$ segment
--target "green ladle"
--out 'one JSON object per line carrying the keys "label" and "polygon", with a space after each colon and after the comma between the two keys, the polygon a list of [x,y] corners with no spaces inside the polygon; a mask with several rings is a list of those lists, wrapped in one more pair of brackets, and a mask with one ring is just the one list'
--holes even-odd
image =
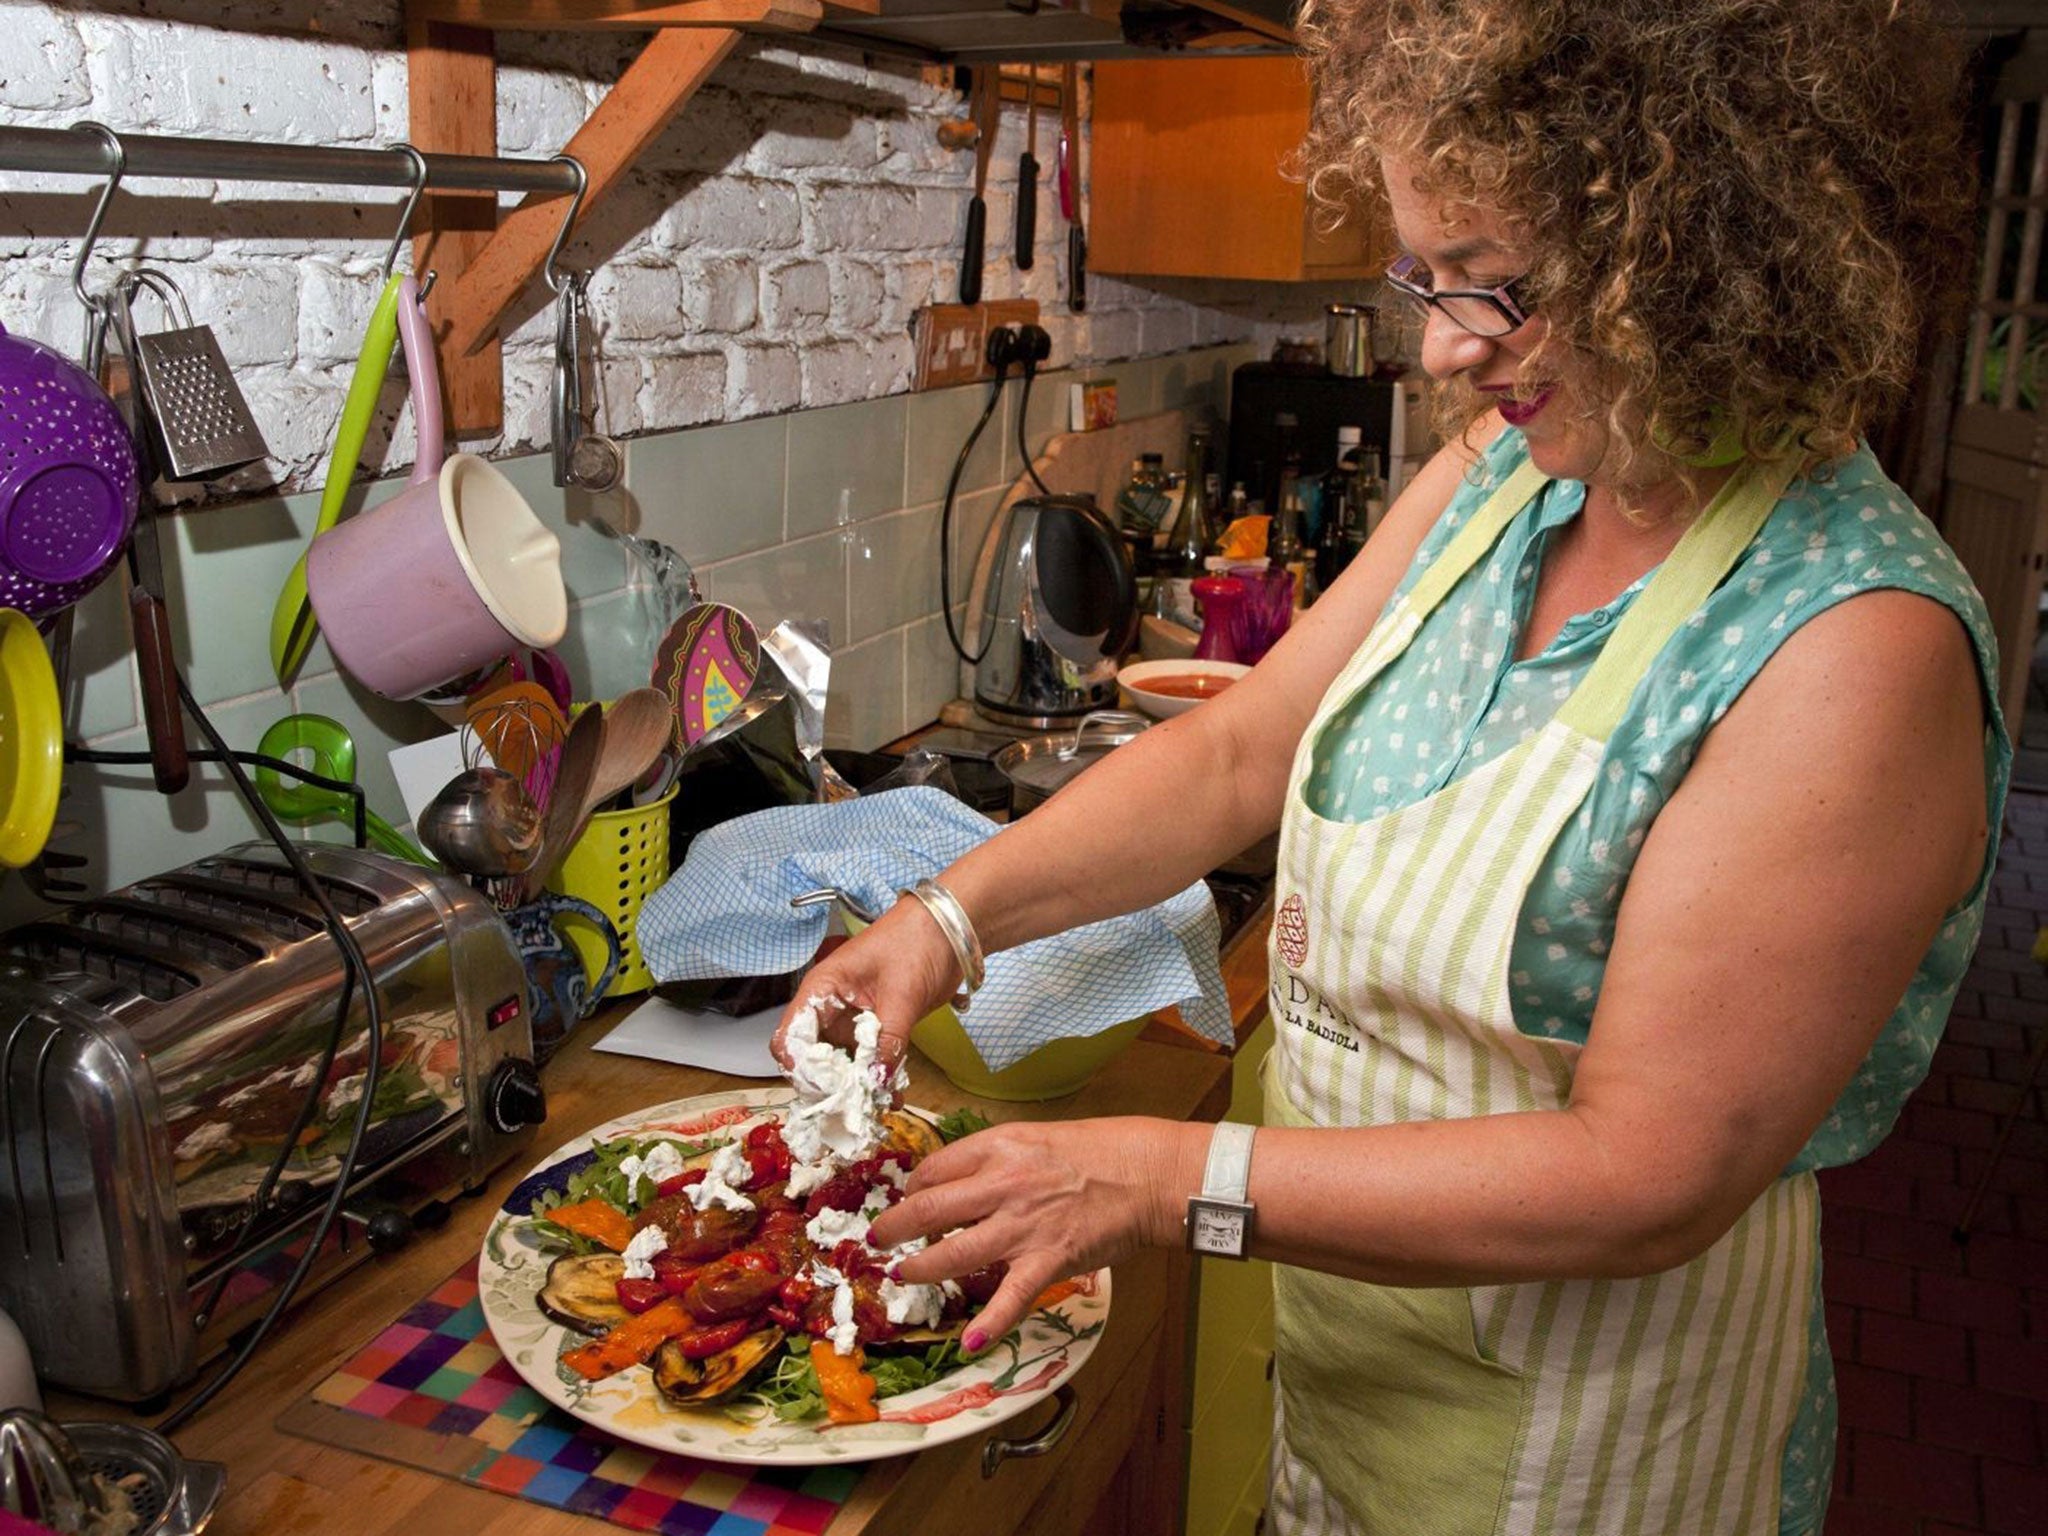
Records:
{"label": "green ladle", "polygon": [[[330,717],[301,713],[281,718],[266,731],[257,748],[262,755],[299,762],[324,778],[354,783],[357,750],[345,726]],[[284,777],[273,769],[258,765],[253,772],[261,799],[280,820],[297,827],[332,820],[353,826],[354,804],[348,795]],[[365,830],[369,842],[381,852],[429,868],[439,867],[422,850],[378,814],[365,808]]]}
{"label": "green ladle", "polygon": [[[355,475],[397,343],[397,308],[402,274],[394,273],[387,281],[373,309],[346,398],[319,507],[313,538],[337,525]],[[269,648],[276,677],[287,687],[302,665],[318,630],[307,588],[307,554],[301,552],[273,607]]]}

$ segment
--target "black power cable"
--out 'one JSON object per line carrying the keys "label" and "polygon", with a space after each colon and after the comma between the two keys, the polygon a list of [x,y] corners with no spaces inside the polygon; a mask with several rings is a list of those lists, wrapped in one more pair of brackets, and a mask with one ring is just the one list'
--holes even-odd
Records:
{"label": "black power cable", "polygon": [[954,622],[950,574],[951,527],[958,485],[972,450],[1000,401],[1003,388],[1007,380],[1009,361],[1006,351],[1000,357],[997,336],[990,336],[989,355],[996,368],[985,407],[965,440],[948,479],[942,510],[939,545],[942,612],[948,637],[957,655],[969,666],[977,666],[987,652],[985,644],[980,652],[969,654]]}

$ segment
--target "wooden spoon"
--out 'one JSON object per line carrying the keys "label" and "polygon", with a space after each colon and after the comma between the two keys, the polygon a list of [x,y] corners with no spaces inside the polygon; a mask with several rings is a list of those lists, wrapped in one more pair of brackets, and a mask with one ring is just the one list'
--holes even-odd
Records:
{"label": "wooden spoon", "polygon": [[544,814],[540,855],[523,879],[518,898],[520,905],[533,900],[570,851],[576,834],[585,817],[583,809],[602,750],[606,733],[603,706],[593,702],[578,712],[564,745]]}
{"label": "wooden spoon", "polygon": [[651,767],[673,735],[674,717],[671,703],[661,691],[650,687],[633,690],[615,700],[605,715],[603,745],[584,809],[586,819],[620,792],[637,782]]}

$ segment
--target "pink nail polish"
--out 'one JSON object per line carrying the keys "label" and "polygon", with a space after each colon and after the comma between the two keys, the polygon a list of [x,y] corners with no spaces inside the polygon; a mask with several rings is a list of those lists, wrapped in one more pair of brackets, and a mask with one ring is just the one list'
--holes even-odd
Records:
{"label": "pink nail polish", "polygon": [[891,1263],[885,1271],[886,1278],[894,1282],[900,1282],[902,1278],[900,1263]]}
{"label": "pink nail polish", "polygon": [[978,1353],[986,1347],[988,1340],[986,1333],[978,1329],[968,1331],[962,1342],[965,1351],[970,1354]]}

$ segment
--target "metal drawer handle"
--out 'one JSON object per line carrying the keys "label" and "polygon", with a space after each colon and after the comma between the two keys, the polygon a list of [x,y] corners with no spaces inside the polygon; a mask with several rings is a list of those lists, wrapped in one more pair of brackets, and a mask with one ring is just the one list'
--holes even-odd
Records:
{"label": "metal drawer handle", "polygon": [[1055,1397],[1058,1407],[1056,1414],[1043,1430],[1028,1439],[1015,1440],[993,1438],[984,1444],[982,1455],[982,1475],[985,1480],[993,1478],[1006,1458],[1033,1458],[1047,1454],[1057,1445],[1071,1426],[1078,1409],[1077,1395],[1069,1384],[1056,1388]]}

